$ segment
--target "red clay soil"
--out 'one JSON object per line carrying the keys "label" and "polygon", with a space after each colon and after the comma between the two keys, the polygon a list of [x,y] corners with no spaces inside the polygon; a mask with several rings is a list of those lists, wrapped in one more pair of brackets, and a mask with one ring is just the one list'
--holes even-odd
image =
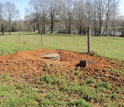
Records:
{"label": "red clay soil", "polygon": [[[12,54],[4,56],[0,56],[0,74],[5,74],[3,73],[9,72],[11,76],[19,79],[21,78],[25,79],[29,79],[34,78],[38,76],[43,76],[46,72],[50,74],[58,72],[63,73],[61,72],[65,72],[71,75],[72,71],[78,68],[77,67],[76,65],[79,64],[80,60],[95,61],[96,63],[94,64],[90,64],[89,62],[88,66],[82,69],[83,68],[80,68],[81,72],[85,72],[85,76],[80,78],[80,79],[85,77],[86,78],[90,76],[92,76],[97,79],[101,79],[103,81],[107,80],[111,82],[116,85],[120,86],[124,86],[124,78],[121,74],[117,73],[110,72],[114,67],[113,63],[111,62],[106,58],[99,57],[95,56],[90,56],[90,55],[73,52],[69,52],[57,50],[34,50],[32,51],[25,51],[19,52]],[[59,54],[60,56],[60,60],[56,60],[44,59],[40,57],[40,54],[47,52],[55,52]]]}

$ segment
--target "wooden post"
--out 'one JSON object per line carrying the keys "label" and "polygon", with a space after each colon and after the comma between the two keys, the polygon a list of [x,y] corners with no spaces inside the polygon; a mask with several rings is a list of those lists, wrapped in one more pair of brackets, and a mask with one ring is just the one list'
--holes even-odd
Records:
{"label": "wooden post", "polygon": [[91,30],[89,26],[88,28],[88,53],[90,53],[91,49]]}

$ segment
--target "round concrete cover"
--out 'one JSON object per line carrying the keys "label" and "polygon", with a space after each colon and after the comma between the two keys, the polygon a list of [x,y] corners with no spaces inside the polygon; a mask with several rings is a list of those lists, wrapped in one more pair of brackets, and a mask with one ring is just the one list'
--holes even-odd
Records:
{"label": "round concrete cover", "polygon": [[58,53],[48,52],[46,53],[42,53],[41,52],[40,57],[46,59],[52,59],[57,60],[61,57],[60,56]]}

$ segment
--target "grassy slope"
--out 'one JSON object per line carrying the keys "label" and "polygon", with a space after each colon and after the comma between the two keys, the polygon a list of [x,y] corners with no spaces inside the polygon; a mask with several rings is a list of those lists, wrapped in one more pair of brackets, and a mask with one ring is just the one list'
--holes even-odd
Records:
{"label": "grassy slope", "polygon": [[[53,75],[49,75],[47,74],[43,77],[38,77],[34,78],[34,81],[32,85],[32,83],[28,84],[27,83],[23,84],[18,81],[18,82],[13,81],[7,74],[0,76],[0,106],[3,107],[98,107],[122,107],[124,106],[123,97],[123,91],[121,88],[117,87],[112,87],[110,83],[106,82],[97,82],[92,78],[91,77],[81,81],[81,83],[77,83],[76,79],[69,80],[65,79],[67,78],[67,74],[63,74],[61,77],[57,77]],[[82,74],[78,71],[74,72],[72,72],[72,76],[73,74],[75,78],[82,76]]]}
{"label": "grassy slope", "polygon": [[[43,47],[46,48],[57,49],[61,49],[73,51],[83,52],[87,52],[87,37],[85,36],[73,35],[55,34],[54,35],[46,34],[47,35],[43,35]],[[124,38],[114,37],[92,37],[92,50],[103,56],[116,58],[124,60],[124,54],[123,56],[124,48],[123,44],[124,42]],[[12,33],[12,35],[11,36],[7,35],[7,40],[6,42],[6,37],[0,36],[0,49],[4,49],[2,48],[8,49],[8,44],[10,50],[13,46],[14,45],[17,47],[20,46],[24,47],[24,50],[26,50],[25,47],[27,47],[29,49],[33,47],[33,49],[38,48],[37,46],[41,44],[40,39],[41,41],[40,35],[36,34],[37,33],[26,32],[22,32],[21,35],[21,42],[23,42],[30,43],[27,45],[28,44],[24,45],[20,45],[16,43],[19,42],[19,34],[17,31],[16,33]],[[35,45],[28,45],[30,44],[34,44]],[[12,41],[11,44],[10,41],[11,41]],[[13,45],[12,42],[14,43]]]}

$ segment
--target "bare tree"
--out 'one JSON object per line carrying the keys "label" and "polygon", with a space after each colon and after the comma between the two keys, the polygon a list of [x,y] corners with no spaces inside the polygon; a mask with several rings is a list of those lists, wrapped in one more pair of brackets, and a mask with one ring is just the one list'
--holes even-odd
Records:
{"label": "bare tree", "polygon": [[50,29],[52,34],[54,29],[55,23],[56,18],[59,13],[58,14],[59,7],[59,3],[60,5],[59,0],[47,0],[48,8],[48,14],[50,18]]}
{"label": "bare tree", "polygon": [[37,20],[38,27],[39,35],[42,31],[41,30],[41,18],[40,13],[39,0],[30,0],[29,4],[30,6],[30,10],[29,14],[32,14],[34,18],[35,17]]}
{"label": "bare tree", "polygon": [[[91,29],[92,31],[94,26],[94,34],[100,35],[105,34],[107,35],[108,33],[108,26],[116,25],[113,23],[116,21],[114,21],[116,17],[115,16],[119,13],[117,13],[118,7],[118,1],[120,0],[30,0],[30,4],[33,9],[34,10],[29,13],[32,14],[32,22],[34,18],[37,23],[37,24],[39,31],[39,33],[45,33],[47,28],[47,30],[50,30],[51,34],[56,29],[60,31],[62,29],[63,31],[61,32],[70,34],[73,30],[73,33],[77,33],[78,32],[80,34],[84,33],[84,35],[87,31],[87,27],[91,27]],[[47,27],[50,26],[50,29]],[[113,19],[114,16],[115,18]]]}
{"label": "bare tree", "polygon": [[95,9],[94,7],[94,9],[96,13],[96,19],[98,22],[98,33],[96,34],[101,35],[102,35],[102,28],[104,19],[105,9],[105,1],[107,0],[94,0]]}
{"label": "bare tree", "polygon": [[82,33],[85,33],[85,23],[86,19],[85,21],[86,18],[84,14],[85,9],[84,8],[84,0],[80,0],[76,2],[75,1],[74,10],[75,16],[76,24],[78,31],[78,32],[81,36]]}
{"label": "bare tree", "polygon": [[67,31],[68,35],[69,34],[71,33],[72,23],[74,15],[74,0],[62,0],[61,3],[62,4],[61,7],[62,8],[61,11],[61,16],[65,23],[65,26],[67,27],[65,27]]}
{"label": "bare tree", "polygon": [[11,21],[15,18],[16,18],[19,13],[19,12],[16,8],[16,7],[13,3],[9,2],[7,2],[6,4],[5,2],[5,7],[6,17],[8,21],[9,25],[9,34],[11,34]]}
{"label": "bare tree", "polygon": [[86,19],[87,23],[87,27],[92,27],[93,15],[94,14],[93,7],[93,2],[91,0],[87,0],[85,3],[85,14],[87,21]]}
{"label": "bare tree", "polygon": [[25,23],[30,26],[27,26],[32,29],[33,29],[33,32],[37,31],[36,30],[37,22],[37,18],[33,15],[35,14],[28,14],[30,15],[26,15],[25,18]]}
{"label": "bare tree", "polygon": [[3,11],[3,4],[0,4],[0,23],[1,27],[2,35],[4,35],[5,29],[5,23]]}
{"label": "bare tree", "polygon": [[[121,26],[119,24],[120,19],[119,21],[119,17],[118,10],[120,10],[115,8],[113,11],[113,12],[110,19],[111,19],[110,23],[111,29],[111,36],[113,36],[118,35],[119,31],[119,27],[117,26]],[[118,32],[118,33],[117,34],[117,32]]]}
{"label": "bare tree", "polygon": [[33,14],[38,23],[37,22],[38,25],[39,33],[42,33],[40,32],[45,33],[46,31],[46,23],[48,11],[48,5],[46,0],[30,0],[30,2],[29,3],[32,9],[33,10],[29,13],[32,14]]}
{"label": "bare tree", "polygon": [[119,2],[119,0],[106,0],[105,5],[106,10],[105,13],[105,35],[108,35],[108,27],[110,19],[112,15],[112,14],[116,12],[115,10],[117,10]]}
{"label": "bare tree", "polygon": [[46,7],[48,6],[46,1],[42,0],[39,0],[39,4],[41,17],[42,28],[42,32],[45,33],[46,31],[46,23],[48,10]]}

